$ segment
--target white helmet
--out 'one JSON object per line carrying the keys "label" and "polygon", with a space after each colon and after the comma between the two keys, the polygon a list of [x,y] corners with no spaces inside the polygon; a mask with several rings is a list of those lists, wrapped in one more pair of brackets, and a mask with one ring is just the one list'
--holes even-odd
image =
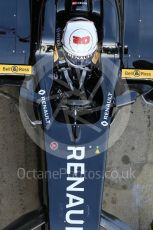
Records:
{"label": "white helmet", "polygon": [[98,37],[96,28],[93,22],[88,20],[84,18],[73,18],[72,20],[68,21],[64,30],[62,41],[63,45],[63,50],[64,48],[66,58],[70,64],[77,66],[86,66],[90,64],[93,56],[95,52],[97,49],[98,41]]}

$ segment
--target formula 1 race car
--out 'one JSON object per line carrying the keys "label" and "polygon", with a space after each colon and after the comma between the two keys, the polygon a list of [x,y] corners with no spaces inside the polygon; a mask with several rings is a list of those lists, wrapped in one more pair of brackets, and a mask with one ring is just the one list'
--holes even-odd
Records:
{"label": "formula 1 race car", "polygon": [[43,229],[60,230],[97,230],[101,227],[110,230],[127,230],[131,228],[120,220],[102,210],[105,171],[110,127],[118,110],[124,106],[134,103],[141,94],[146,103],[153,105],[153,47],[152,43],[153,37],[152,11],[153,1],[137,0],[29,0],[0,0],[0,85],[20,86],[20,107],[27,101],[24,114],[33,127],[40,126],[43,132],[44,144],[43,170],[57,176],[48,177],[43,184],[43,199],[41,208],[20,218],[5,228],[7,230],[35,229],[39,226]]}

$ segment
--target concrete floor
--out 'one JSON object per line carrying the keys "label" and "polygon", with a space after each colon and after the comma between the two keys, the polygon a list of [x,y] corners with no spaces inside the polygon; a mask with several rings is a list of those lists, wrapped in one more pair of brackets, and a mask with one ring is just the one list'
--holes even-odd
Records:
{"label": "concrete floor", "polygon": [[[153,217],[153,144],[153,121],[151,124],[151,119],[153,116],[153,108],[145,105],[140,98],[130,109],[130,119],[124,133],[110,149],[108,154],[107,175],[105,185],[104,203],[103,208],[107,211],[115,215],[123,220],[131,226],[133,230],[146,230]],[[29,211],[39,207],[37,181],[35,180],[20,180],[17,175],[18,168],[24,168],[27,170],[32,170],[36,168],[37,162],[37,158],[36,147],[27,135],[23,129],[19,114],[13,102],[2,97],[0,97],[0,229],[1,229],[17,217]],[[13,94],[17,96],[17,90],[11,90]],[[113,133],[116,137],[122,130],[118,130],[118,133]],[[7,88],[3,90],[7,91]]]}
{"label": "concrete floor", "polygon": [[[37,162],[36,146],[32,142],[25,132],[21,123],[19,113],[13,102],[4,98],[0,96],[0,229],[1,229],[8,224],[18,217],[23,214],[39,207],[38,194],[38,188],[36,180],[23,180],[19,179],[18,174],[18,169],[23,168],[26,170],[32,170],[36,168]],[[18,95],[17,91],[12,89],[10,93],[17,96]],[[3,90],[7,93],[7,88]]]}
{"label": "concrete floor", "polygon": [[133,230],[146,230],[153,218],[153,122],[151,122],[153,115],[153,107],[145,105],[141,98],[131,107],[129,123],[120,139],[115,143],[115,145],[109,149],[107,167],[108,174],[105,185],[104,204],[103,208],[109,212],[117,216],[123,220],[131,226]]}

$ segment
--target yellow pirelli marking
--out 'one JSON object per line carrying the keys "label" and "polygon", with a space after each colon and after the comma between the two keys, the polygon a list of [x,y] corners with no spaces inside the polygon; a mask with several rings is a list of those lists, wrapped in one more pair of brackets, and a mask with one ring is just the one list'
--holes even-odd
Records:
{"label": "yellow pirelli marking", "polygon": [[141,79],[139,80],[143,79],[147,79],[145,80],[149,79],[153,79],[153,70],[149,70],[135,69],[122,69],[122,78],[125,79]]}
{"label": "yellow pirelli marking", "polygon": [[4,74],[15,75],[32,75],[33,72],[32,67],[33,66],[25,65],[6,65],[0,64],[0,74]]}

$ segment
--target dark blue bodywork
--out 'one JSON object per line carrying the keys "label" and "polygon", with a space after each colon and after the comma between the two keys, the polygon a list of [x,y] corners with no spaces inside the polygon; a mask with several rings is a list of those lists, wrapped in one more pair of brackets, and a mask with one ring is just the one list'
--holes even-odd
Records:
{"label": "dark blue bodywork", "polygon": [[[55,230],[98,230],[100,226],[102,196],[103,196],[105,173],[110,126],[112,119],[112,111],[115,106],[124,104],[132,103],[135,99],[130,101],[126,101],[126,97],[122,98],[122,93],[125,93],[124,84],[121,79],[121,68],[130,68],[153,69],[153,48],[152,41],[153,37],[152,33],[153,29],[152,14],[153,1],[137,0],[102,0],[94,0],[90,1],[89,7],[80,8],[80,5],[72,14],[71,9],[70,1],[62,0],[40,0],[36,1],[20,0],[0,0],[0,64],[11,64],[34,65],[35,75],[32,80],[37,86],[36,92],[24,91],[24,97],[29,99],[31,94],[35,96],[35,100],[31,97],[31,101],[35,102],[39,101],[39,116],[42,121],[42,125],[44,132],[46,171],[50,172],[47,181],[47,202],[44,207],[47,211],[47,220],[42,219],[45,223],[48,222],[48,229]],[[80,130],[80,137],[75,141],[73,137],[71,124],[57,121],[54,116],[50,97],[53,85],[54,77],[54,55],[56,38],[56,27],[58,23],[63,24],[69,19],[78,16],[91,17],[98,29],[99,43],[101,47],[100,59],[98,68],[101,74],[100,79],[100,86],[103,96],[102,104],[100,110],[100,119],[93,124],[81,124],[79,128]],[[72,159],[68,162],[68,147],[81,147],[85,148],[85,158],[78,161],[85,165],[86,174],[82,185],[84,189],[81,193],[76,191],[72,194],[85,200],[78,208],[83,211],[82,218],[84,223],[71,225],[66,220],[67,213],[69,210],[66,206],[68,202],[66,195],[67,188],[70,184],[67,179],[67,163],[78,163],[77,159]],[[142,93],[152,90],[152,80],[146,84],[134,85],[134,83],[128,82],[131,88]],[[119,227],[114,227],[114,229],[131,229],[121,223]],[[17,224],[5,229],[24,229]],[[103,219],[109,222],[111,218],[103,213]],[[72,215],[73,220],[78,220],[78,215]],[[21,90],[21,96],[23,96],[23,90]],[[48,119],[46,121],[46,110]],[[111,224],[109,229],[113,229]],[[43,104],[45,102],[45,111]]]}

